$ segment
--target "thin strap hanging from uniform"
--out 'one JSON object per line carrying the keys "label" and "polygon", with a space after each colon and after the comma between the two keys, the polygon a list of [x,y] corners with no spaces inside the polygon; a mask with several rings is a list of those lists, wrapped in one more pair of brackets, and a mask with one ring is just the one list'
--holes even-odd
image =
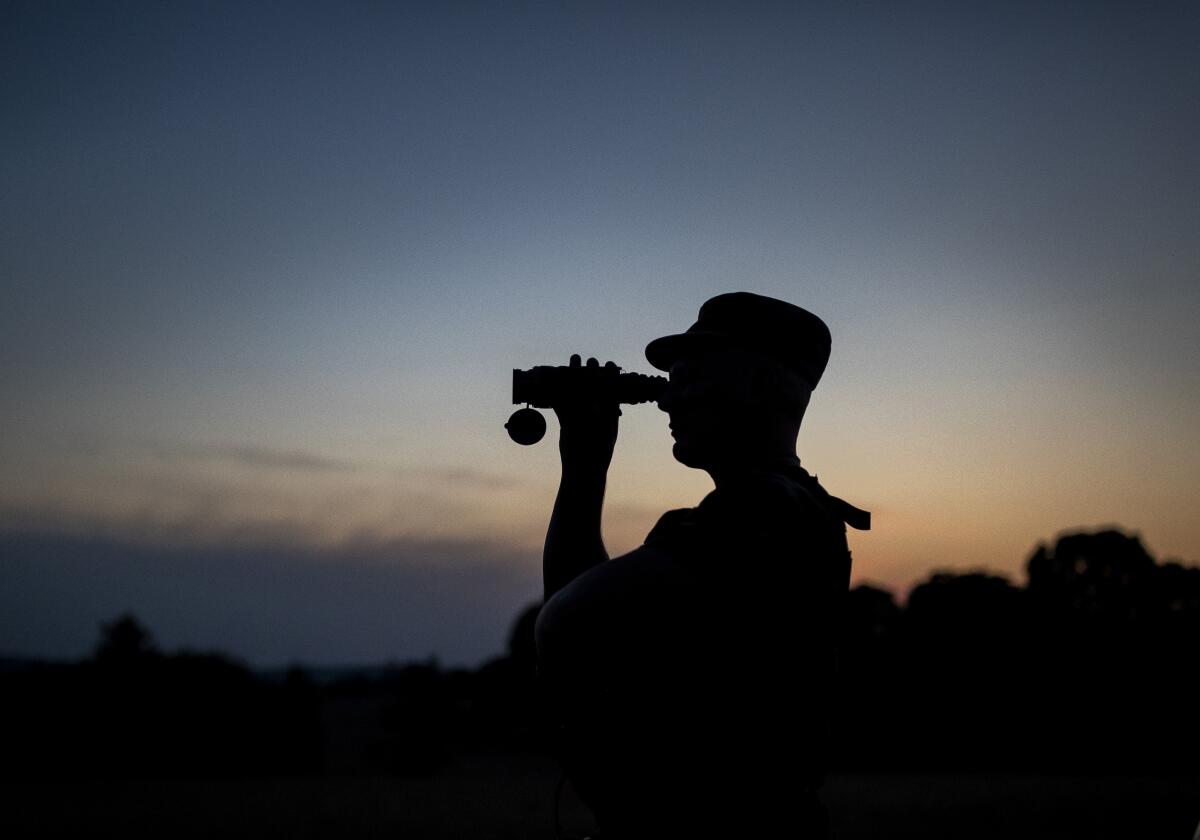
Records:
{"label": "thin strap hanging from uniform", "polygon": [[871,516],[870,512],[854,506],[842,499],[832,495],[820,484],[816,476],[809,473],[801,466],[797,465],[794,468],[800,480],[807,484],[823,498],[832,510],[841,520],[854,529],[866,531],[871,529]]}

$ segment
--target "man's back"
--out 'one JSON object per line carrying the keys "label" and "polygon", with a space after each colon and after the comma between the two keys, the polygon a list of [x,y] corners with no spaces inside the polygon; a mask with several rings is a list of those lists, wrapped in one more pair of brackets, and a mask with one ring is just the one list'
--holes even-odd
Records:
{"label": "man's back", "polygon": [[832,632],[848,582],[849,562],[844,526],[813,479],[797,467],[795,471],[753,474],[713,492],[696,508],[667,512],[637,551],[594,567],[547,602],[537,628],[541,677],[558,716],[561,757],[580,795],[595,811],[607,836],[663,836],[759,827],[806,837],[816,833],[816,789],[824,770],[828,728],[824,707],[832,675]]}

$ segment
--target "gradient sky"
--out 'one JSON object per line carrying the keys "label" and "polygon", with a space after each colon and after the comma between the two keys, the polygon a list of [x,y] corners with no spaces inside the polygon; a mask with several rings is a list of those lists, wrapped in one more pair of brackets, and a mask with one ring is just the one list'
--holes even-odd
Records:
{"label": "gradient sky", "polygon": [[[831,491],[874,512],[874,531],[852,534],[856,578],[902,591],[935,568],[984,568],[1020,580],[1031,548],[1062,531],[1116,523],[1139,533],[1157,557],[1200,561],[1200,7],[1193,3],[105,3],[3,2],[0,21],[0,653],[74,657],[88,652],[99,622],[133,609],[167,647],[223,648],[254,663],[375,661],[433,656],[468,665],[501,651],[511,617],[540,594],[540,545],[558,477],[554,438],[526,450],[506,439],[512,368],[563,362],[575,351],[646,372],[645,342],[688,327],[707,296],[741,288],[787,299],[819,313],[833,330],[833,355],[801,432],[800,457]],[[636,547],[662,511],[698,502],[709,480],[671,461],[665,414],[643,406],[626,409],[609,486],[604,530],[611,554]]]}

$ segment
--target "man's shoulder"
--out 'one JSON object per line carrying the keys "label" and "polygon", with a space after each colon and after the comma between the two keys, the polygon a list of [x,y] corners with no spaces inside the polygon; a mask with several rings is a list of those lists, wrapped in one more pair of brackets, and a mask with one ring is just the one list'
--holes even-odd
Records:
{"label": "man's shoulder", "polygon": [[598,564],[577,577],[552,597],[544,607],[552,613],[579,613],[583,611],[604,611],[631,607],[634,599],[643,599],[673,588],[681,583],[678,566],[671,555],[652,545],[643,545],[628,553]]}
{"label": "man's shoulder", "polygon": [[846,526],[865,531],[871,528],[871,513],[832,495],[821,485],[816,476],[796,465],[780,471],[750,473],[725,487],[723,492],[711,494],[701,505],[709,504],[715,508],[723,508],[764,517],[784,517],[808,527],[836,530],[844,534]]}
{"label": "man's shoulder", "polygon": [[671,605],[687,600],[696,583],[679,564],[676,556],[656,546],[644,545],[626,554],[601,563],[581,574],[546,601],[539,616],[536,631],[540,645],[555,645],[569,639],[573,645],[585,639],[610,641],[660,619],[671,610]]}
{"label": "man's shoulder", "polygon": [[697,507],[665,512],[646,538],[646,545],[661,549],[695,574],[705,576],[719,570],[725,580],[729,572],[749,574],[749,579],[759,580],[755,572],[809,575],[834,563],[839,568],[848,562],[847,526],[838,508],[813,478],[806,481],[792,475],[763,472],[728,481],[708,495]]}

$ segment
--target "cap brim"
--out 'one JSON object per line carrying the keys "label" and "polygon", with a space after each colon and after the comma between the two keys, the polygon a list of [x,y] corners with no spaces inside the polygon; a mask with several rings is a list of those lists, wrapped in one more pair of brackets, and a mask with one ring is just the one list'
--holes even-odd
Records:
{"label": "cap brim", "polygon": [[728,336],[718,333],[696,331],[661,337],[650,342],[647,346],[645,352],[646,357],[652,366],[660,370],[669,372],[670,368],[680,357],[718,346],[727,346],[730,342]]}

